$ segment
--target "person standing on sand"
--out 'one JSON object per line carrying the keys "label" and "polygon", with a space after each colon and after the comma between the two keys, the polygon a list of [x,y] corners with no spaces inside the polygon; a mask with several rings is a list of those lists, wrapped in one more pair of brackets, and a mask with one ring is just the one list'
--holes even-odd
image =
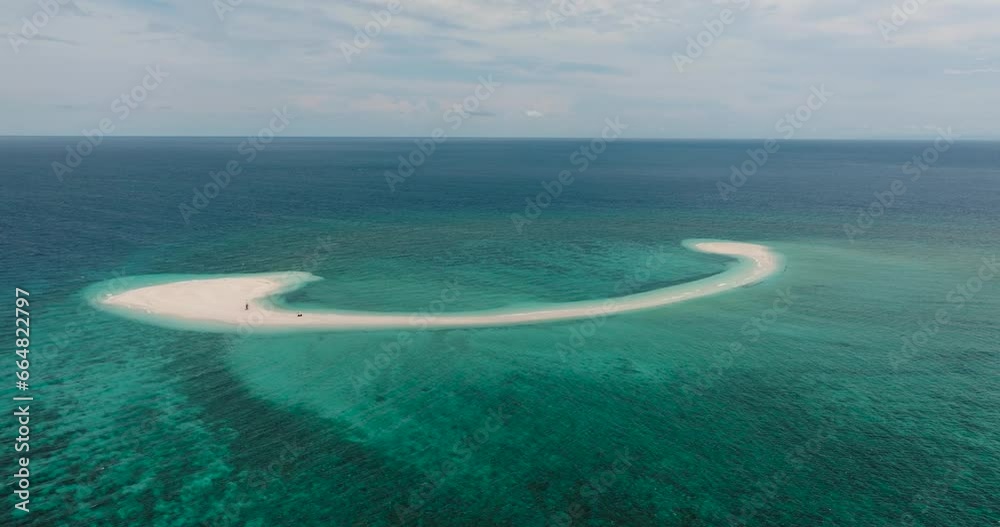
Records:
{"label": "person standing on sand", "polygon": [[248,311],[249,305],[248,307],[248,303],[246,303],[245,306],[245,311]]}

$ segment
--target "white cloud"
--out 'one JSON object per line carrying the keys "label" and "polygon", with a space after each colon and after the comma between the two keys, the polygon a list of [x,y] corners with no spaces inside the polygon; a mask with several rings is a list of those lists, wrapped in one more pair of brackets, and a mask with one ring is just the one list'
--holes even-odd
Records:
{"label": "white cloud", "polygon": [[949,75],[970,75],[988,73],[1000,73],[1000,68],[995,68],[991,67],[989,68],[968,69],[964,70],[952,69],[948,69],[944,70],[944,74]]}
{"label": "white cloud", "polygon": [[[825,83],[839,95],[837,111],[824,115],[821,129],[830,136],[850,135],[869,122],[872,130],[903,129],[908,122],[960,123],[989,131],[1000,116],[1000,96],[981,76],[999,72],[1000,36],[993,26],[1000,13],[996,0],[928,2],[885,43],[877,25],[900,0],[752,0],[688,71],[678,75],[670,57],[687,46],[723,8],[738,9],[744,0],[706,2],[698,0],[402,0],[402,11],[348,64],[340,49],[386,0],[361,0],[333,3],[323,0],[245,0],[221,21],[205,0],[162,0],[153,4],[121,0],[77,0],[86,16],[58,15],[16,54],[4,42],[3,73],[11,81],[0,87],[0,112],[13,117],[0,122],[0,133],[78,133],[150,64],[162,64],[173,76],[156,95],[155,104],[171,107],[175,118],[216,133],[243,134],[237,123],[258,121],[257,110],[288,104],[303,110],[302,124],[315,114],[316,127],[302,133],[388,135],[425,134],[443,108],[470,95],[480,75],[492,75],[504,85],[490,98],[488,111],[497,117],[470,122],[461,132],[479,135],[520,134],[524,117],[537,120],[531,134],[572,136],[610,115],[623,115],[639,129],[674,137],[757,136],[797,103],[811,85]],[[39,9],[33,0],[9,0],[0,19],[0,35],[21,31],[22,18]],[[135,121],[136,133],[172,133],[155,112]],[[563,3],[577,8],[554,28],[546,15]],[[958,93],[962,96],[941,100],[939,93]]]}

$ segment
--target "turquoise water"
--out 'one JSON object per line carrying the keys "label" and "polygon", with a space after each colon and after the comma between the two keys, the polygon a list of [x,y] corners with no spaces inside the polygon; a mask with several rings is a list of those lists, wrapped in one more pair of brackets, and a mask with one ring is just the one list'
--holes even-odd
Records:
{"label": "turquoise water", "polygon": [[[186,225],[177,208],[235,155],[236,139],[122,139],[103,145],[64,183],[48,169],[66,139],[2,139],[3,282],[32,292],[32,513],[15,517],[26,525],[674,525],[956,525],[995,525],[1000,517],[1000,366],[998,359],[999,277],[973,281],[1000,246],[998,144],[958,144],[852,242],[843,230],[925,145],[918,143],[790,143],[726,202],[715,187],[755,144],[730,142],[624,142],[614,144],[519,234],[510,217],[568,164],[577,141],[451,141],[392,193],[382,174],[413,146],[405,140],[288,140],[276,142]],[[605,298],[669,286],[723,272],[730,260],[689,251],[679,244],[688,238],[717,238],[768,244],[786,257],[784,272],[759,285],[667,307],[597,320],[483,329],[224,335],[155,327],[95,310],[87,302],[86,288],[117,276],[305,271],[325,278],[287,296],[294,306],[378,311],[465,310]],[[919,333],[942,309],[949,315],[933,334]]]}
{"label": "turquoise water", "polygon": [[[556,303],[518,304],[473,311],[447,312],[446,305],[456,302],[461,293],[457,279],[447,283],[436,300],[432,300],[426,308],[412,312],[362,311],[309,306],[287,301],[286,297],[308,287],[323,278],[303,271],[217,275],[157,275],[118,277],[90,286],[84,293],[92,306],[128,318],[172,329],[234,333],[244,336],[257,332],[280,333],[311,331],[412,330],[502,327],[553,322],[588,320],[594,324],[610,315],[662,307],[761,283],[784,269],[783,257],[766,246],[715,240],[685,240],[682,245],[694,251],[725,256],[733,260],[724,273],[640,292],[641,283],[652,278],[652,268],[663,266],[670,258],[664,251],[654,252],[641,259],[642,265],[633,274],[615,283],[615,297]],[[160,295],[180,297],[179,305],[166,308]],[[243,293],[233,292],[238,287]]]}

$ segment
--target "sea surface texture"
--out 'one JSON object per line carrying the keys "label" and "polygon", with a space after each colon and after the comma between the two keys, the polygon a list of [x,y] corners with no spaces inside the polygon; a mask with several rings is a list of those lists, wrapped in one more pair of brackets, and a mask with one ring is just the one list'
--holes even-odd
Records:
{"label": "sea surface texture", "polygon": [[[249,160],[237,138],[107,139],[60,181],[51,168],[79,138],[4,138],[0,140],[0,275],[4,288],[31,292],[31,513],[17,516],[18,525],[57,526],[758,526],[997,526],[1000,513],[1000,144],[958,142],[925,167],[912,162],[934,142],[788,142],[744,178],[731,175],[762,142],[617,141],[592,160],[573,155],[590,140],[447,140],[405,177],[390,176],[417,146],[407,139],[278,139]],[[87,301],[86,288],[118,277],[302,271],[324,277],[280,300],[297,308],[441,313],[609,298],[683,283],[724,271],[733,261],[688,250],[680,242],[697,237],[766,244],[785,256],[785,269],[760,284],[657,309],[589,320],[489,329],[427,330],[416,319],[405,331],[214,334],[156,327],[95,310]],[[4,408],[12,412],[14,349],[8,349]],[[4,483],[13,485],[14,450],[4,446]],[[14,443],[13,417],[1,428],[5,444]]]}

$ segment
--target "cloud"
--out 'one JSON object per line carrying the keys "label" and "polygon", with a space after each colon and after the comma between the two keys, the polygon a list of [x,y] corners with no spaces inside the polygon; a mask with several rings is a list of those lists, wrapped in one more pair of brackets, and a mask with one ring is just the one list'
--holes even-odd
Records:
{"label": "cloud", "polygon": [[989,67],[989,68],[968,69],[964,70],[952,69],[945,69],[944,72],[945,75],[971,75],[987,73],[1000,73],[1000,68]]}
{"label": "cloud", "polygon": [[411,114],[417,112],[428,112],[429,108],[426,100],[414,101],[382,94],[375,94],[368,97],[355,101],[352,105],[353,109],[365,112],[371,112],[395,114]]}
{"label": "cloud", "polygon": [[50,42],[69,45],[70,46],[78,46],[79,42],[71,40],[54,37],[43,35],[36,35],[31,40],[35,41]]}
{"label": "cloud", "polygon": [[[1000,36],[994,27],[1000,8],[994,0],[927,2],[892,33],[892,44],[883,40],[878,20],[891,20],[894,1],[754,0],[558,0],[407,0],[370,35],[374,14],[386,9],[386,0],[295,0],[249,0],[239,3],[221,20],[206,0],[78,0],[13,53],[4,53],[4,77],[19,80],[2,87],[0,133],[75,134],[98,121],[112,100],[140,80],[146,65],[161,64],[172,74],[149,107],[171,107],[129,121],[130,134],[215,133],[238,136],[258,128],[259,113],[285,104],[301,109],[297,134],[426,136],[448,108],[474,94],[479,77],[492,76],[502,84],[459,134],[482,136],[523,134],[523,118],[536,120],[532,136],[576,136],[619,114],[639,137],[759,137],[807,96],[810,86],[824,83],[838,95],[836,111],[820,113],[798,137],[854,137],[866,122],[874,133],[904,133],[909,123],[937,122],[997,136],[993,123],[1000,119],[1000,95],[981,76],[999,72]],[[723,8],[736,13],[681,75],[670,58],[704,37],[706,21],[718,20]],[[9,0],[0,23],[0,35],[21,33],[22,20],[39,10],[35,0]],[[359,45],[360,53],[345,61],[341,44]],[[962,95],[941,100],[940,92]]]}

